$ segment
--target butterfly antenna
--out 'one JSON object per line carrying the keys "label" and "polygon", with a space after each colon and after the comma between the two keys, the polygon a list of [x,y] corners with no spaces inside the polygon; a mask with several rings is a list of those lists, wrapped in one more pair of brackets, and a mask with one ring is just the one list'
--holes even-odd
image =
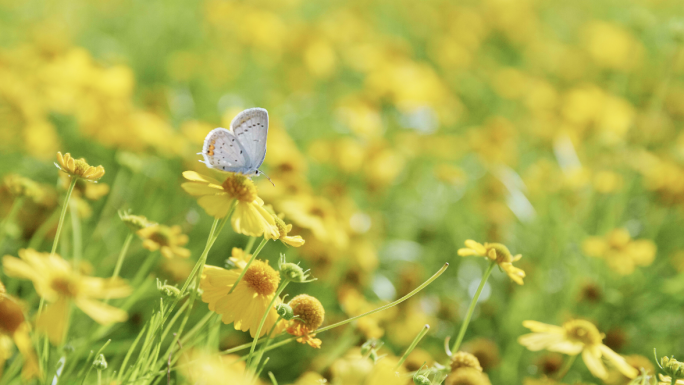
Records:
{"label": "butterfly antenna", "polygon": [[275,187],[275,184],[274,183],[269,176],[264,173],[264,172],[260,170],[258,171],[262,173],[260,174],[263,174],[269,181],[270,182],[272,183],[273,187]]}

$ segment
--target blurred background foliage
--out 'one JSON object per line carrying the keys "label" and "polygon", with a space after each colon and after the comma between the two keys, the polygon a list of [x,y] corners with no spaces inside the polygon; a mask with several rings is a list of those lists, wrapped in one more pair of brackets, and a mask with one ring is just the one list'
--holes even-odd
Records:
{"label": "blurred background foliage", "polygon": [[[180,226],[189,236],[190,260],[161,260],[154,274],[175,283],[183,280],[201,251],[212,220],[179,188],[182,170],[205,170],[198,155],[205,135],[216,126],[226,127],[241,109],[256,106],[267,108],[272,122],[264,170],[276,184],[257,178],[260,196],[285,217],[308,242],[299,250],[271,243],[260,256],[275,262],[280,251],[301,262],[320,280],[301,289],[322,300],[329,323],[362,313],[408,292],[448,261],[448,272],[412,301],[357,323],[354,328],[324,334],[322,351],[289,345],[272,354],[269,367],[280,381],[292,382],[308,370],[334,379],[344,351],[372,337],[382,338],[389,353],[400,354],[426,322],[433,326],[408,368],[426,360],[444,361],[443,339],[455,333],[486,266],[483,261],[456,256],[465,239],[503,243],[524,258],[516,264],[528,272],[524,287],[513,284],[498,268],[488,283],[466,338],[466,348],[478,353],[493,383],[516,383],[558,370],[558,356],[527,351],[516,342],[526,318],[556,324],[574,317],[590,319],[606,334],[605,343],[621,354],[649,356],[655,346],[665,354],[682,354],[684,240],[681,236],[684,193],[684,93],[682,49],[684,26],[679,0],[594,1],[487,0],[479,1],[278,1],[178,0],[0,1],[0,175],[19,174],[41,182],[42,195],[24,204],[15,220],[5,226],[7,237],[0,251],[14,255],[21,246],[49,247],[66,181],[55,178],[55,152],[70,152],[106,169],[100,184],[77,190],[78,214],[82,221],[83,244],[74,244],[66,234],[60,254],[81,253],[88,267],[102,277],[111,273],[127,231],[115,212],[125,208],[161,223]],[[130,311],[130,320],[115,329],[109,360],[119,360],[150,313],[158,294],[150,284]],[[244,247],[245,239],[225,231],[209,256],[209,264],[223,266],[233,247]],[[131,280],[149,253],[134,242],[121,276]],[[223,327],[221,349],[247,341],[247,335]],[[10,293],[31,299],[31,284],[4,279]],[[6,182],[0,193],[0,216],[5,219],[14,200]],[[576,365],[565,381],[595,381],[582,365]],[[200,303],[197,318],[207,310]]]}

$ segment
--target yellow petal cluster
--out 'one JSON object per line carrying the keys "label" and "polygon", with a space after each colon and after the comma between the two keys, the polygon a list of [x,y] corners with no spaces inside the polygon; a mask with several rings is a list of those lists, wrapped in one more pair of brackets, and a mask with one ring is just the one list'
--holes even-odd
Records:
{"label": "yellow petal cluster", "polygon": [[140,229],[136,232],[143,240],[143,247],[151,251],[160,250],[161,254],[166,258],[188,258],[190,255],[190,251],[182,246],[188,243],[189,239],[187,235],[183,234],[180,226],[169,226],[158,224],[153,224]]}
{"label": "yellow petal cluster", "polygon": [[84,158],[75,159],[68,153],[62,155],[62,153],[58,151],[57,156],[58,163],[55,164],[60,170],[70,176],[92,182],[97,182],[105,173],[104,167],[100,165],[96,167],[89,165]]}
{"label": "yellow petal cluster", "polygon": [[611,231],[603,237],[589,237],[583,242],[582,247],[585,254],[589,256],[604,259],[611,269],[621,275],[628,275],[634,272],[637,266],[648,266],[652,264],[656,256],[657,247],[653,241],[649,240],[633,240],[627,229],[619,228]]}
{"label": "yellow petal cluster", "polygon": [[103,325],[125,321],[127,317],[127,312],[98,301],[97,299],[126,297],[133,291],[122,279],[106,279],[86,276],[74,268],[57,254],[41,253],[31,249],[21,249],[18,258],[8,255],[3,257],[3,266],[5,274],[12,277],[31,280],[38,294],[50,304],[39,316],[36,321],[36,328],[40,331],[45,332],[53,344],[58,345],[62,343],[69,316],[70,303],[73,303],[95,321]]}
{"label": "yellow petal cluster", "polygon": [[624,358],[602,343],[604,337],[591,322],[584,320],[572,320],[565,322],[561,327],[530,320],[522,322],[524,326],[533,332],[519,337],[518,342],[532,351],[546,350],[571,355],[581,354],[582,358],[590,372],[595,376],[602,379],[607,378],[608,372],[603,362],[605,360],[627,377],[632,379],[638,375],[638,370],[628,364]]}
{"label": "yellow petal cluster", "polygon": [[182,188],[191,195],[198,197],[198,204],[210,215],[217,218],[222,218],[229,214],[234,206],[231,218],[231,224],[234,230],[238,233],[250,236],[263,236],[268,239],[278,239],[280,235],[273,216],[265,209],[263,200],[257,196],[256,188],[251,180],[242,174],[230,173],[223,182],[211,177],[199,174],[193,171],[186,171],[182,174],[189,182],[183,183]]}
{"label": "yellow petal cluster", "polygon": [[466,248],[462,248],[458,250],[458,254],[463,257],[468,256],[480,256],[488,258],[498,264],[514,282],[520,285],[523,285],[523,279],[525,276],[525,272],[511,264],[521,259],[522,255],[513,256],[505,245],[498,243],[489,243],[481,244],[472,240],[467,240],[465,243]]}

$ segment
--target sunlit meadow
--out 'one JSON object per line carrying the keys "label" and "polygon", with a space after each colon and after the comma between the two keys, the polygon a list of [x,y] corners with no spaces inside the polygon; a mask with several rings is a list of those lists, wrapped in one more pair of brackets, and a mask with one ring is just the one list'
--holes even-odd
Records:
{"label": "sunlit meadow", "polygon": [[[304,1],[300,0],[100,0],[0,1],[0,385],[34,384],[161,385],[170,384],[299,385],[684,384],[684,278],[684,10],[677,0]],[[206,134],[218,127],[228,128],[241,111],[257,106],[269,111],[267,154],[259,177],[217,171],[201,163]]]}

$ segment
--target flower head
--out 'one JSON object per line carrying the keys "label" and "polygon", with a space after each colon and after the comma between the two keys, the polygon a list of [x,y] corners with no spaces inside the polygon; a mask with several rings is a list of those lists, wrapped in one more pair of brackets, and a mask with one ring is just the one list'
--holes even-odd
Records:
{"label": "flower head", "polygon": [[603,237],[589,237],[583,243],[583,250],[585,254],[592,257],[603,258],[610,267],[614,271],[621,275],[628,275],[634,272],[636,266],[647,266],[654,262],[656,255],[657,247],[651,240],[633,240],[626,229],[614,229]]}
{"label": "flower head", "polygon": [[231,208],[235,205],[231,218],[231,223],[234,230],[239,233],[250,236],[263,236],[268,239],[278,239],[280,235],[273,216],[263,207],[263,200],[258,197],[256,188],[250,178],[240,174],[231,172],[223,182],[208,176],[201,175],[193,171],[186,171],[182,174],[189,182],[183,183],[182,188],[191,195],[198,197],[198,203],[208,214],[217,218],[223,218],[231,212]]}
{"label": "flower head", "polygon": [[38,183],[28,178],[15,174],[8,174],[3,179],[3,186],[13,197],[26,197],[37,203],[43,202],[46,193],[42,186]]}
{"label": "flower head", "polygon": [[287,235],[292,229],[292,224],[286,224],[283,220],[284,215],[276,215],[271,206],[267,205],[265,207],[267,211],[271,214],[275,222],[275,225],[279,233],[278,239],[282,241],[284,244],[295,247],[299,247],[305,244],[304,240],[300,235],[293,236]]}
{"label": "flower head", "polygon": [[487,375],[478,370],[474,368],[468,367],[463,367],[451,372],[446,379],[445,385],[492,385]]}
{"label": "flower head", "polygon": [[[0,281],[0,339],[11,344],[13,342],[24,357],[24,362],[22,372],[22,378],[25,380],[41,376],[37,358],[29,334],[30,327],[26,321],[21,307],[17,301],[4,292],[4,287]],[[2,368],[5,360],[9,358],[8,352],[0,346],[0,377],[2,374]]]}
{"label": "flower head", "polygon": [[128,211],[119,211],[118,214],[121,221],[125,223],[129,228],[132,232],[137,232],[137,231],[156,224],[156,223],[149,221],[145,216],[133,215]]}
{"label": "flower head", "polygon": [[452,355],[451,360],[450,367],[451,365],[451,371],[466,367],[475,369],[481,372],[482,368],[477,358],[473,354],[461,351],[460,351]]}
{"label": "flower head", "polygon": [[565,322],[561,327],[528,320],[523,322],[523,326],[527,327],[533,332],[519,337],[518,342],[532,351],[546,350],[571,355],[581,354],[584,361],[591,373],[598,378],[605,379],[608,374],[602,358],[609,362],[628,378],[635,378],[639,372],[627,363],[625,359],[603,344],[604,335],[599,332],[595,325],[585,320],[573,320]]}
{"label": "flower head", "polygon": [[167,226],[158,224],[154,224],[136,231],[143,240],[143,247],[151,251],[160,250],[162,255],[167,258],[188,258],[190,255],[190,251],[182,247],[189,241],[188,236],[182,233],[180,226]]}
{"label": "flower head", "polygon": [[[234,323],[235,330],[249,331],[254,338],[263,314],[268,311],[268,315],[260,336],[265,334],[276,323],[278,316],[275,307],[269,309],[269,305],[280,283],[280,274],[265,262],[260,260],[254,260],[249,267],[233,292],[229,293],[242,272],[243,268],[228,270],[214,266],[205,266],[199,288],[203,289],[202,300],[208,304],[210,310],[222,315],[222,321],[226,324]],[[281,303],[280,299],[276,299],[275,306]],[[278,326],[276,332],[282,331],[282,327]]]}
{"label": "flower head", "polygon": [[3,257],[3,265],[5,273],[9,276],[31,280],[38,294],[50,304],[40,315],[36,321],[36,328],[46,333],[53,344],[57,345],[61,343],[63,339],[71,302],[97,322],[101,324],[107,324],[124,321],[128,318],[125,311],[97,301],[95,299],[110,298],[121,298],[127,296],[131,293],[131,288],[120,279],[107,279],[85,276],[66,261],[56,254],[40,253],[32,249],[23,249],[19,251],[19,258],[8,256]]}
{"label": "flower head", "polygon": [[62,155],[62,153],[58,151],[57,156],[58,163],[54,163],[60,170],[70,176],[92,182],[97,182],[105,173],[103,166],[90,166],[84,158],[75,159],[68,153]]}
{"label": "flower head", "polygon": [[291,322],[286,332],[299,337],[297,341],[301,343],[305,343],[315,348],[320,348],[321,340],[314,338],[315,334],[310,334],[317,330],[322,324],[324,320],[325,311],[319,300],[307,294],[302,294],[293,298],[289,303],[293,311],[295,317]]}
{"label": "flower head", "polygon": [[520,285],[523,285],[523,279],[525,276],[525,272],[521,269],[515,267],[511,264],[521,259],[522,255],[513,256],[505,245],[498,243],[489,243],[481,244],[472,240],[467,240],[465,243],[466,248],[462,248],[458,250],[458,254],[463,257],[468,256],[480,256],[488,258],[498,264],[514,282]]}

